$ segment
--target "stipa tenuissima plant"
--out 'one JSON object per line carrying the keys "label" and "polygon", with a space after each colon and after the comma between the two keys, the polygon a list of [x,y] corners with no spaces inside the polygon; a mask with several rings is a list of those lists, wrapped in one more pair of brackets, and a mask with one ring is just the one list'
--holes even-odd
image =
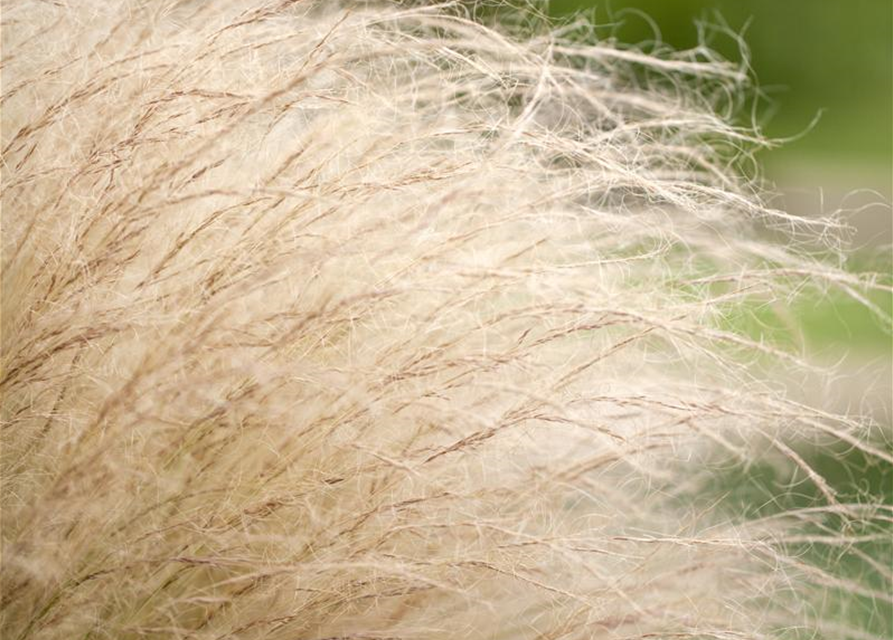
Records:
{"label": "stipa tenuissima plant", "polygon": [[[805,357],[731,331],[722,315],[750,300],[780,299],[806,287],[837,287],[862,300],[875,283],[810,259],[799,240],[831,236],[833,221],[806,221],[761,206],[738,161],[759,137],[730,124],[744,72],[699,52],[656,57],[535,26],[524,36],[484,26],[456,6],[277,1],[43,2],[3,1],[2,629],[4,638],[513,639],[871,637],[888,606],[890,569],[869,547],[889,532],[890,508],[874,498],[842,499],[803,454],[802,443],[841,444],[884,466],[892,458],[867,425],[769,383],[773,371],[806,371]],[[767,460],[814,489],[819,499],[807,507],[756,516],[724,509],[721,469]],[[839,565],[854,556],[862,569],[847,572],[814,559],[810,549],[831,549]],[[788,239],[760,240],[768,226]]]}

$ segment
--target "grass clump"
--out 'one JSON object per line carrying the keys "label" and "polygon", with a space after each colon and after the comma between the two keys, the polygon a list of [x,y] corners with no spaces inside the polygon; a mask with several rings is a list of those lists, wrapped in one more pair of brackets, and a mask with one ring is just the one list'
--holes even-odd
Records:
{"label": "grass clump", "polygon": [[[727,304],[833,288],[861,300],[881,287],[870,275],[848,274],[757,232],[767,222],[798,236],[832,237],[834,221],[806,220],[766,207],[728,154],[733,147],[743,160],[760,137],[729,123],[747,72],[699,52],[654,55],[574,38],[530,17],[523,37],[483,25],[454,5],[304,2],[44,3],[6,0],[3,13],[2,595],[0,626],[6,638],[360,639],[459,638],[760,638],[780,634],[865,637],[859,622],[826,617],[822,595],[844,583],[882,602],[884,589],[836,576],[790,550],[796,512],[770,521],[703,505],[684,492],[714,472],[708,462],[718,449],[747,465],[771,459],[815,488],[844,551],[859,522],[888,523],[886,497],[868,492],[846,502],[798,447],[839,441],[886,466],[892,461],[870,421],[791,394],[778,370],[810,371],[819,392],[835,380],[796,352],[717,323]],[[826,512],[801,514],[818,526]]]}

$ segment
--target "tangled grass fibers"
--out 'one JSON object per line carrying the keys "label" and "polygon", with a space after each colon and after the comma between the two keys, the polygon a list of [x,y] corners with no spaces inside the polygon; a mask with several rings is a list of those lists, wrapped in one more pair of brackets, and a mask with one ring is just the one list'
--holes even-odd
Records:
{"label": "tangled grass fibers", "polygon": [[[759,134],[732,124],[747,74],[703,51],[656,55],[596,42],[581,22],[557,32],[531,18],[524,30],[483,25],[457,5],[269,1],[47,2],[3,0],[2,637],[6,638],[386,640],[433,638],[537,639],[871,637],[890,600],[890,567],[863,547],[888,535],[892,509],[873,496],[844,501],[802,453],[804,444],[845,445],[877,465],[893,461],[867,420],[830,412],[819,399],[834,381],[797,354],[733,331],[723,320],[728,310],[834,287],[866,302],[876,281],[819,260],[809,247],[835,247],[835,221],[800,219],[762,205],[745,164]],[[820,496],[811,506],[761,516],[726,509],[721,496],[704,499],[729,467],[768,462]],[[777,372],[817,379],[808,399],[786,391]],[[838,565],[812,561],[816,548],[833,550]],[[861,562],[859,571],[837,571],[847,557]]]}

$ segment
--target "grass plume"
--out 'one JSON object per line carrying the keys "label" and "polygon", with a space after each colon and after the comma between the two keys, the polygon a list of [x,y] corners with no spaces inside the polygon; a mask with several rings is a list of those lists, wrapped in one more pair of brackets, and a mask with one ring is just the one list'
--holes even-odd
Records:
{"label": "grass plume", "polygon": [[[363,640],[442,638],[537,639],[869,637],[884,623],[829,611],[843,592],[876,617],[890,609],[890,567],[866,550],[889,535],[892,512],[878,495],[844,496],[802,452],[804,443],[845,446],[885,469],[893,459],[876,426],[856,415],[838,415],[822,399],[835,380],[802,353],[733,331],[722,318],[743,303],[790,299],[805,290],[838,290],[869,306],[871,291],[890,288],[873,274],[853,274],[815,255],[835,255],[844,231],[835,219],[802,219],[764,205],[746,168],[761,135],[733,123],[748,74],[700,50],[655,56],[582,37],[583,22],[556,31],[532,17],[523,34],[480,23],[459,5],[274,1],[46,2],[4,0],[2,78],[2,630],[5,638],[116,638]],[[726,468],[770,464],[816,490],[815,503],[757,517],[700,501]],[[811,560],[806,548],[829,549],[862,562],[855,576]],[[815,379],[806,398],[781,383],[780,370]]]}

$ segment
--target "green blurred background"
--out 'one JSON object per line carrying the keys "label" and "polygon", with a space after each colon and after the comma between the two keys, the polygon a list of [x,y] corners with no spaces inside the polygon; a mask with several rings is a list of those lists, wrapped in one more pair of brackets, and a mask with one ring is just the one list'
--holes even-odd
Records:
{"label": "green blurred background", "polygon": [[[759,104],[759,118],[769,138],[798,137],[779,148],[762,152],[759,158],[769,179],[779,187],[786,209],[802,214],[869,207],[848,216],[856,230],[854,242],[857,247],[876,247],[893,243],[893,215],[888,205],[893,197],[893,2],[889,0],[550,0],[550,12],[560,18],[583,10],[602,28],[601,36],[646,47],[657,38],[676,49],[687,49],[699,45],[698,23],[723,26],[726,30],[708,29],[708,45],[728,59],[741,60],[740,45],[729,33],[740,34],[749,48],[754,77],[766,98]],[[809,126],[820,113],[820,118],[812,130]]]}
{"label": "green blurred background", "polygon": [[[741,61],[740,35],[748,48],[752,73],[761,93],[756,105],[757,121],[769,138],[794,138],[779,147],[758,152],[765,176],[779,194],[777,206],[804,216],[843,211],[854,229],[852,271],[877,270],[882,281],[893,282],[893,55],[893,0],[550,0],[549,11],[559,19],[583,10],[600,29],[597,36],[649,50],[657,39],[676,50],[697,47],[704,35],[710,48],[729,60]],[[886,322],[846,295],[807,293],[794,302],[782,300],[740,307],[727,320],[731,327],[762,341],[775,342],[842,366],[836,389],[840,411],[861,411],[875,420],[880,448],[893,451],[893,343]],[[761,515],[822,503],[815,489],[784,475],[777,477],[771,465],[762,463],[730,473],[702,497],[707,502],[722,496],[735,512]],[[871,494],[893,505],[893,468],[851,449],[802,447],[800,453],[846,501],[859,501]],[[827,593],[821,607],[827,620],[835,620],[875,637],[893,637],[893,606],[843,589]],[[816,547],[803,550],[803,558],[821,568],[884,592],[890,583],[854,555]],[[858,552],[893,567],[893,534],[884,541],[858,546]],[[893,295],[877,293],[871,299],[888,317],[893,311]],[[832,530],[841,523],[827,521]],[[720,28],[698,29],[701,24]]]}
{"label": "green blurred background", "polygon": [[[548,9],[558,21],[582,12],[595,24],[597,37],[650,51],[658,41],[678,50],[705,44],[728,60],[741,61],[745,42],[758,97],[753,112],[766,137],[789,140],[775,148],[758,151],[757,158],[777,198],[771,204],[804,217],[840,211],[853,229],[851,271],[877,271],[884,282],[893,283],[893,6],[892,0],[549,0]],[[783,342],[829,360],[848,358],[857,374],[847,401],[864,404],[866,392],[872,395],[870,412],[890,425],[893,381],[893,342],[886,322],[844,294],[823,296],[807,295],[792,304],[785,301],[742,309],[732,321],[738,329],[760,339]],[[888,317],[893,311],[893,295],[878,292],[871,299]],[[750,124],[751,111],[741,116]]]}
{"label": "green blurred background", "polygon": [[[757,102],[757,121],[769,138],[794,138],[779,147],[758,152],[765,176],[779,194],[777,206],[804,216],[843,211],[854,229],[852,271],[876,270],[883,282],[893,283],[893,55],[893,0],[550,0],[549,11],[559,19],[584,10],[600,29],[598,36],[649,50],[657,39],[676,49],[692,49],[705,34],[708,46],[729,60],[742,60],[738,34],[747,45],[754,78],[762,96]],[[888,325],[860,303],[843,295],[805,294],[798,302],[780,301],[740,308],[727,319],[735,330],[843,365],[837,389],[841,411],[860,411],[874,419],[880,448],[893,451],[893,344]],[[787,477],[775,477],[772,467],[763,463],[734,471],[703,498],[711,501],[721,494],[737,513],[752,511],[758,515],[821,503],[821,497],[806,483],[797,484]],[[871,494],[893,505],[893,468],[853,450],[804,447],[799,453],[837,490],[844,501],[858,501]],[[876,637],[893,637],[892,606],[842,589],[826,596],[822,607],[828,620],[837,620]],[[883,591],[889,588],[888,581],[854,556],[811,547],[802,557],[826,570]],[[858,546],[858,552],[893,567],[893,534],[884,542]],[[893,313],[893,295],[878,292],[871,299],[888,317]],[[721,27],[699,30],[699,23]],[[826,522],[832,529],[841,523]]]}

